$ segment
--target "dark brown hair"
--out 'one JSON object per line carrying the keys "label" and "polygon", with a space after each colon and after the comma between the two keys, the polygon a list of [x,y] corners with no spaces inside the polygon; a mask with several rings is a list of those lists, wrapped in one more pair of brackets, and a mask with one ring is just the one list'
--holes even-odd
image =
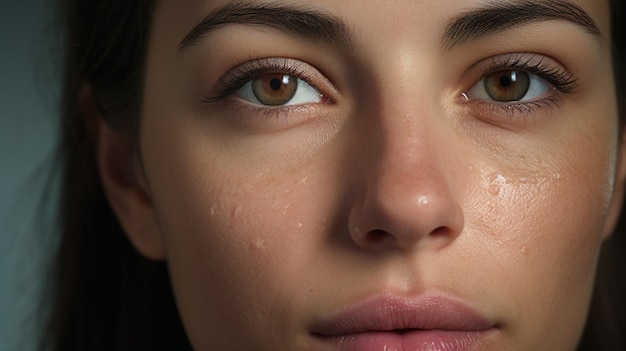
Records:
{"label": "dark brown hair", "polygon": [[[53,350],[190,350],[174,301],[165,263],[149,261],[134,250],[121,229],[104,196],[97,172],[94,147],[88,122],[80,111],[78,101],[81,88],[88,84],[92,87],[102,113],[110,124],[121,132],[132,133],[136,129],[139,118],[144,63],[152,15],[156,1],[146,0],[59,0],[63,34],[62,43],[66,49],[62,109],[62,138],[59,153],[63,170],[59,215],[61,239],[54,267],[47,303],[51,305],[48,327],[42,338],[43,348]],[[623,215],[616,233],[604,246],[598,271],[597,285],[587,326],[580,346],[581,350],[624,350],[626,330],[626,272],[623,257],[626,253],[626,220]],[[620,116],[626,116],[626,48],[625,7],[622,0],[611,0],[614,66]]]}
{"label": "dark brown hair", "polygon": [[94,146],[87,121],[80,111],[78,101],[81,88],[87,83],[92,87],[103,115],[120,130],[129,130],[138,118],[144,59],[146,51],[149,27],[155,1],[147,0],[60,0],[60,21],[64,30],[61,44],[66,48],[62,109],[60,157],[63,168],[60,205],[61,237],[52,278],[50,320],[42,341],[44,350],[179,350],[190,349],[175,306],[165,263],[146,260],[134,250],[121,229],[104,196],[97,171]]}

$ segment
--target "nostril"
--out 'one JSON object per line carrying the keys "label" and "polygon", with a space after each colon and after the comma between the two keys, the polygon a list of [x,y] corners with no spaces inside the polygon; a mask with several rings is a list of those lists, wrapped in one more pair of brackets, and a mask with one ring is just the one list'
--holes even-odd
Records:
{"label": "nostril", "polygon": [[375,230],[369,231],[366,236],[367,240],[371,242],[377,243],[383,241],[388,234],[386,231],[377,229]]}
{"label": "nostril", "polygon": [[448,235],[451,231],[451,229],[445,226],[441,226],[436,228],[429,234],[432,236],[444,236]]}

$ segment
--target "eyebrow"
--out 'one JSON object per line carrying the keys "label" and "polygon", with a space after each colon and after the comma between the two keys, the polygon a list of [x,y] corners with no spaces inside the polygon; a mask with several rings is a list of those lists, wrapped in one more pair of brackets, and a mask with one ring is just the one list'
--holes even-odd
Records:
{"label": "eyebrow", "polygon": [[499,32],[531,23],[552,20],[564,20],[577,25],[587,32],[598,38],[602,36],[601,32],[591,17],[580,7],[568,1],[560,0],[525,0],[515,2],[503,1],[487,4],[480,8],[470,10],[452,19],[445,30],[442,40],[444,49],[448,50],[465,42],[475,40]]}
{"label": "eyebrow", "polygon": [[239,0],[228,4],[210,13],[185,36],[179,45],[179,52],[190,46],[195,45],[211,31],[228,24],[238,24],[270,27],[309,41],[328,43],[340,48],[349,48],[354,46],[353,34],[345,22],[332,14],[324,13],[302,7],[296,7],[284,4],[272,4],[259,1]]}

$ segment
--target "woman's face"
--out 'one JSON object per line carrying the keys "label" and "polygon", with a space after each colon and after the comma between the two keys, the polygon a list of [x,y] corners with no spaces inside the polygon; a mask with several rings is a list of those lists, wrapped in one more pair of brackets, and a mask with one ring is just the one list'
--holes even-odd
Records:
{"label": "woman's face", "polygon": [[611,230],[618,212],[622,176],[610,47],[609,11],[607,1],[376,1],[352,0],[226,1],[190,0],[185,2],[162,0],[154,13],[146,68],[140,138],[140,155],[157,231],[140,235],[137,248],[160,247],[169,267],[178,306],[192,344],[199,350],[573,350],[584,326],[600,246]]}

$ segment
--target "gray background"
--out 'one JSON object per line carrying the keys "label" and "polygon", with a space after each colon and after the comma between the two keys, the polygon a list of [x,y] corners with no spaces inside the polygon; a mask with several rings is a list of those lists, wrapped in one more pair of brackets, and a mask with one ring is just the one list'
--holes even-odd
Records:
{"label": "gray background", "polygon": [[54,43],[55,29],[52,19],[52,1],[37,0],[21,1],[0,0],[0,350],[32,350],[35,344],[35,337],[42,309],[37,302],[45,269],[49,266],[45,260],[53,245],[54,234],[51,229],[54,218],[54,187],[46,186],[47,182],[53,181],[54,153],[57,132],[58,70],[59,44]]}

